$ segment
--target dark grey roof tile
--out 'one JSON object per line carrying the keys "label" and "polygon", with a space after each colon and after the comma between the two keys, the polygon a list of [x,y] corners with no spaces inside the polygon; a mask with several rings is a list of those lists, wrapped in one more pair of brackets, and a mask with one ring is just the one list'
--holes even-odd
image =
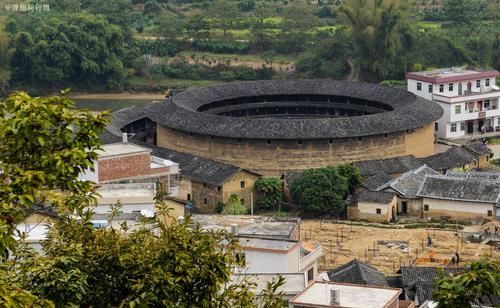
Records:
{"label": "dark grey roof tile", "polygon": [[456,177],[438,176],[427,176],[416,196],[430,198],[450,200],[470,201],[488,203],[498,203],[500,200],[500,183],[493,181],[486,181]]}

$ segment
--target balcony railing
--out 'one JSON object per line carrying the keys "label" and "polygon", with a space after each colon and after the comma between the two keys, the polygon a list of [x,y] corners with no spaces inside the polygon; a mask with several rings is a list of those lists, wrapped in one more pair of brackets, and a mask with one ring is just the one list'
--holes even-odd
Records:
{"label": "balcony railing", "polygon": [[312,251],[308,254],[300,259],[300,262],[299,267],[301,272],[306,270],[311,265],[322,256],[322,248],[319,244],[316,249]]}
{"label": "balcony railing", "polygon": [[468,93],[464,95],[452,96],[447,95],[443,93],[437,93],[433,94],[434,100],[435,100],[448,103],[452,103],[465,101],[469,100],[474,101],[472,100],[493,99],[499,97],[500,97],[500,90],[493,90],[489,91],[479,92],[474,92]]}

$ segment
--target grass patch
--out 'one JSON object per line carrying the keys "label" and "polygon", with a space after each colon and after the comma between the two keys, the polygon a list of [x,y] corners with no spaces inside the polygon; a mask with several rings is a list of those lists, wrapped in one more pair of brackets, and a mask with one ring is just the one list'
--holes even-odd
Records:
{"label": "grass patch", "polygon": [[[220,60],[235,60],[237,59],[243,61],[257,61],[255,62],[263,61],[263,55],[259,54],[228,54],[220,53],[202,52],[196,51],[184,50],[179,53],[179,55],[189,58],[194,56],[196,58],[200,58]],[[285,55],[277,54],[272,56],[274,62],[283,62],[292,63],[297,60],[297,56],[293,55]]]}
{"label": "grass patch", "polygon": [[423,21],[421,21],[417,23],[419,29],[433,30],[437,30],[441,29],[441,23],[437,22]]}
{"label": "grass patch", "polygon": [[488,139],[488,144],[492,145],[496,145],[500,144],[500,137],[494,137],[492,138],[488,138],[487,141]]}
{"label": "grass patch", "polygon": [[223,81],[211,80],[199,80],[183,79],[161,78],[157,77],[149,78],[134,76],[128,80],[131,87],[148,87],[152,89],[156,87],[161,89],[176,88],[202,87],[208,86],[220,83],[223,83]]}

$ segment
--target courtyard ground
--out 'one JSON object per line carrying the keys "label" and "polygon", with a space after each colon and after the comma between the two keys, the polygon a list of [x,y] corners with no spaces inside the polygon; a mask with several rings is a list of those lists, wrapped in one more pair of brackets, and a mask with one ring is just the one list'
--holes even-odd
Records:
{"label": "courtyard ground", "polygon": [[[327,271],[350,261],[355,258],[374,266],[386,274],[394,274],[401,265],[406,266],[414,263],[417,257],[420,266],[441,266],[450,262],[452,253],[458,251],[461,259],[465,262],[478,259],[482,256],[490,256],[494,259],[500,259],[500,252],[488,245],[480,243],[472,243],[462,238],[462,232],[449,230],[420,228],[416,229],[388,229],[369,226],[352,226],[347,223],[342,224],[317,220],[303,220],[301,226],[301,239],[323,245],[323,256],[319,265],[319,272]],[[427,236],[432,238],[432,247],[427,247]],[[387,242],[384,244],[380,244],[382,240]]]}

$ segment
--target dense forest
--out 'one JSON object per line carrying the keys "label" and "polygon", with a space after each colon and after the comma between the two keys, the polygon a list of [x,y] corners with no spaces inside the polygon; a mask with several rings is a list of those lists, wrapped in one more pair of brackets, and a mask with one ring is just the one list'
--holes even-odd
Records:
{"label": "dense forest", "polygon": [[39,89],[59,88],[69,86],[80,89],[109,90],[160,90],[165,88],[204,85],[222,81],[291,78],[328,78],[399,83],[407,72],[448,66],[467,65],[500,69],[500,22],[498,18],[500,4],[499,0],[306,0],[125,0],[46,0],[42,11],[39,1],[27,1],[25,5],[10,5],[2,11],[0,35],[0,76],[4,90],[16,88]]}

